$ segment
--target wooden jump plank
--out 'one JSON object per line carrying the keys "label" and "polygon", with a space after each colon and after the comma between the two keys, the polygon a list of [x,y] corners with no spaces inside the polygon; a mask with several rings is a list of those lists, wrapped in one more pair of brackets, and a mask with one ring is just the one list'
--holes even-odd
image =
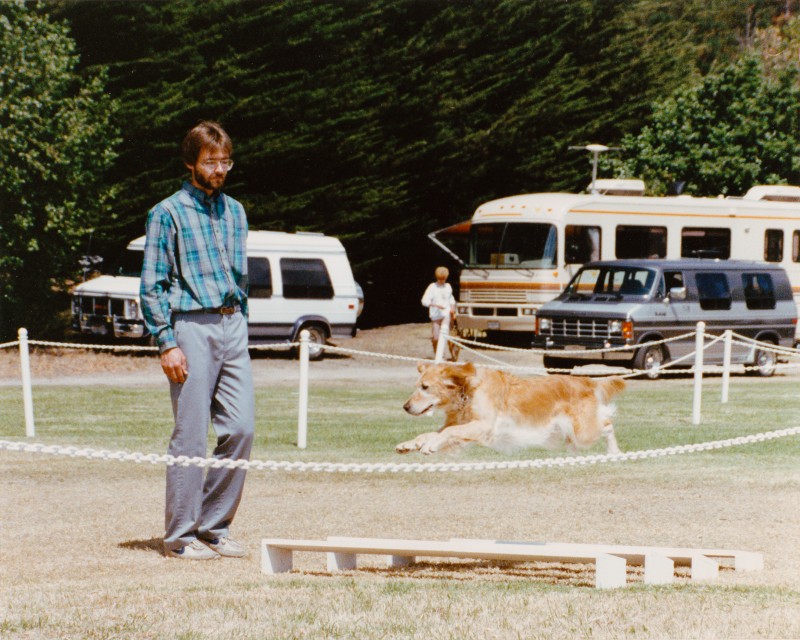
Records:
{"label": "wooden jump plank", "polygon": [[475,559],[532,561],[537,560],[571,563],[595,563],[598,553],[593,551],[573,550],[566,554],[563,550],[519,544],[502,544],[488,543],[468,545],[446,541],[441,541],[378,539],[359,539],[349,540],[339,538],[326,540],[265,539],[262,543],[269,547],[295,551],[307,551],[378,555],[406,556],[453,557]]}
{"label": "wooden jump plank", "polygon": [[733,559],[737,572],[763,569],[763,556],[759,553],[738,550],[565,543],[510,542],[506,541],[456,538],[444,541],[339,537],[331,537],[325,540],[262,539],[262,572],[270,574],[292,570],[292,555],[294,551],[323,552],[327,554],[327,564],[330,571],[351,570],[357,568],[357,555],[362,554],[387,556],[387,566],[398,567],[412,565],[418,556],[530,562],[531,561],[595,564],[597,588],[616,588],[625,584],[627,563],[644,566],[644,580],[646,584],[668,584],[674,580],[675,565],[691,566],[691,580],[713,580],[718,577],[719,559]]}
{"label": "wooden jump plank", "polygon": [[644,566],[644,580],[645,584],[671,584],[674,580],[674,570],[675,564],[672,559],[654,552],[649,552],[645,555]]}
{"label": "wooden jump plank", "polygon": [[[356,555],[361,554],[389,556],[391,565],[408,564],[417,556],[440,557],[452,557],[483,560],[526,561],[537,561],[594,564],[596,569],[596,587],[601,588],[616,588],[625,584],[626,574],[626,562],[624,558],[602,553],[575,551],[565,554],[561,551],[529,545],[497,544],[493,542],[480,542],[468,545],[461,541],[436,541],[377,539],[360,538],[356,539],[333,538],[324,540],[262,539],[262,571],[269,574],[289,571],[292,567],[291,554],[295,551],[323,552],[327,554],[329,571],[356,568]],[[409,558],[405,562],[399,558]]]}
{"label": "wooden jump plank", "polygon": [[[763,557],[762,553],[741,550],[652,546],[648,546],[570,543],[511,542],[486,540],[480,541],[500,545],[509,544],[513,545],[530,544],[552,549],[559,549],[566,553],[572,550],[584,552],[606,553],[625,557],[630,565],[645,565],[645,558],[648,553],[654,553],[672,559],[676,566],[691,566],[694,557],[700,555],[715,559],[733,560],[735,571],[748,571],[763,570]],[[463,541],[471,543],[474,539],[451,539],[455,541]]]}

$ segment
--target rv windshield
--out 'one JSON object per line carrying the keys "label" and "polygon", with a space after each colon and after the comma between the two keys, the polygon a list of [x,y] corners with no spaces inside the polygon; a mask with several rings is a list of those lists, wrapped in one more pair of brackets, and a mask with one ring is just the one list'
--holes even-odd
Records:
{"label": "rv windshield", "polygon": [[475,223],[471,226],[469,245],[469,262],[468,266],[486,268],[553,268],[556,264],[556,247],[557,233],[554,225],[541,223]]}
{"label": "rv windshield", "polygon": [[627,296],[642,296],[650,294],[656,278],[656,271],[652,269],[633,267],[618,267],[604,266],[602,267],[586,267],[581,269],[567,286],[561,297],[567,300],[621,298]]}

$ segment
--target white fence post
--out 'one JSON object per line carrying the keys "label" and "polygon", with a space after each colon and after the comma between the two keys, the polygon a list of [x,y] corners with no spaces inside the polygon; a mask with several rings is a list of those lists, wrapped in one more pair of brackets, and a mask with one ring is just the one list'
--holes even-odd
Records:
{"label": "white fence post", "polygon": [[297,446],[301,449],[305,449],[307,445],[307,425],[308,403],[309,367],[309,351],[310,335],[308,331],[304,329],[300,333],[299,361],[300,365],[299,395],[298,418],[298,427]]}
{"label": "white fence post", "polygon": [[449,307],[445,310],[445,314],[441,323],[439,339],[437,345],[435,356],[435,362],[437,363],[442,362],[445,348],[449,339],[450,316],[451,310]]}
{"label": "white fence post", "polygon": [[724,345],[723,366],[721,403],[727,403],[729,398],[729,391],[730,371],[731,361],[732,339],[732,330],[729,329],[725,331],[723,335]]}
{"label": "white fence post", "polygon": [[705,323],[701,321],[696,324],[695,366],[694,382],[693,416],[692,421],[695,425],[700,424],[701,414],[702,391],[703,369],[704,333]]}
{"label": "white fence post", "polygon": [[28,337],[27,329],[21,327],[18,331],[21,373],[23,392],[23,401],[26,430],[26,436],[30,438],[35,437],[35,430],[32,397]]}

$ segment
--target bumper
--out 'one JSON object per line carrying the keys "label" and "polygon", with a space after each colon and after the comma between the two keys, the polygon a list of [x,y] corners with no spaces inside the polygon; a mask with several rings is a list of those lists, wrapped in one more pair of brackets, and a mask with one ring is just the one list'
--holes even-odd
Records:
{"label": "bumper", "polygon": [[531,309],[529,315],[523,315],[520,309],[513,307],[478,307],[472,306],[468,313],[457,313],[457,318],[459,329],[464,330],[481,332],[490,331],[501,331],[533,333],[535,329],[535,315]]}
{"label": "bumper", "polygon": [[[636,351],[636,346],[614,341],[608,343],[586,344],[555,344],[551,341],[547,341],[537,336],[533,344],[534,348],[545,350],[547,355],[554,358],[562,358],[572,360],[583,360],[589,362],[611,362],[616,363],[633,361]],[[625,346],[631,346],[626,350],[604,351],[597,351],[603,349],[618,349]]]}
{"label": "bumper", "polygon": [[72,328],[84,334],[103,336],[109,336],[117,338],[140,339],[144,337],[146,333],[142,320],[130,320],[115,316],[103,316],[87,314],[73,315]]}

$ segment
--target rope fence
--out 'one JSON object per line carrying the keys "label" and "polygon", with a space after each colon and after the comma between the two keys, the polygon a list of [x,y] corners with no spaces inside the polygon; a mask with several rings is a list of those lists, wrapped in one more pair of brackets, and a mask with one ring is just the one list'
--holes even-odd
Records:
{"label": "rope fence", "polygon": [[785,429],[715,441],[622,453],[504,461],[421,463],[350,463],[225,459],[134,453],[68,446],[6,441],[0,441],[0,449],[13,452],[36,453],[77,458],[187,467],[194,466],[205,468],[224,468],[269,471],[345,473],[409,473],[459,471],[487,471],[525,469],[539,469],[582,466],[634,461],[718,450],[731,447],[760,443],[800,434],[800,426]]}
{"label": "rope fence", "polygon": [[[777,358],[790,359],[800,356],[800,351],[754,340],[728,331],[719,336],[705,334],[705,323],[699,322],[696,331],[646,344],[654,346],[695,339],[695,350],[657,368],[658,375],[669,373],[692,374],[694,378],[692,422],[699,425],[703,375],[709,373],[722,373],[722,403],[728,400],[732,348],[735,346],[775,354],[774,368],[781,370],[800,367],[800,363],[778,363]],[[603,461],[618,461],[690,452],[708,447],[732,446],[749,442],[738,439],[660,450],[602,456],[587,456],[516,462],[488,463],[447,463],[415,465],[384,464],[377,466],[391,470],[415,470],[421,469],[450,470],[467,464],[465,468],[507,468],[583,464],[593,464]],[[0,349],[19,347],[26,431],[26,437],[33,438],[35,434],[29,352],[29,345],[42,347],[123,351],[157,351],[156,347],[133,345],[97,345],[28,340],[27,329],[20,328],[19,340],[0,344]],[[450,340],[480,359],[489,360],[490,364],[474,363],[480,366],[538,375],[572,370],[510,365],[497,358],[485,355],[472,348],[476,346],[498,353],[506,352],[542,355],[552,352],[539,349],[523,349],[480,343],[450,335],[449,328],[444,323],[434,362],[442,362],[445,344]],[[307,445],[307,430],[310,338],[307,331],[302,331],[299,342],[252,346],[253,350],[284,350],[288,348],[299,348],[298,448],[305,449]],[[184,464],[182,459],[170,461],[163,456],[102,452],[65,447],[58,450],[61,455],[73,455],[75,451],[94,452],[82,457],[97,457],[172,464]],[[408,362],[419,362],[419,358],[344,348],[331,345],[315,345],[327,352]],[[624,378],[648,376],[648,370],[592,370],[590,365],[581,369],[581,375],[617,375]],[[703,353],[721,341],[724,349],[723,365],[703,365]],[[267,469],[285,469],[287,464],[293,469],[299,465],[322,465],[322,469],[340,469],[342,465],[331,463],[265,463],[246,463],[260,465]],[[638,349],[642,344],[603,349],[557,352],[561,354],[598,354]],[[785,430],[745,438],[782,437],[795,434],[796,430]],[[19,450],[20,444],[0,441],[0,448]],[[32,444],[33,450],[51,453],[45,445]],[[677,371],[675,367],[693,360],[695,364]],[[230,463],[211,459],[202,466]],[[744,367],[745,371],[760,369],[758,365]],[[355,465],[360,469],[371,471],[369,465]]]}

